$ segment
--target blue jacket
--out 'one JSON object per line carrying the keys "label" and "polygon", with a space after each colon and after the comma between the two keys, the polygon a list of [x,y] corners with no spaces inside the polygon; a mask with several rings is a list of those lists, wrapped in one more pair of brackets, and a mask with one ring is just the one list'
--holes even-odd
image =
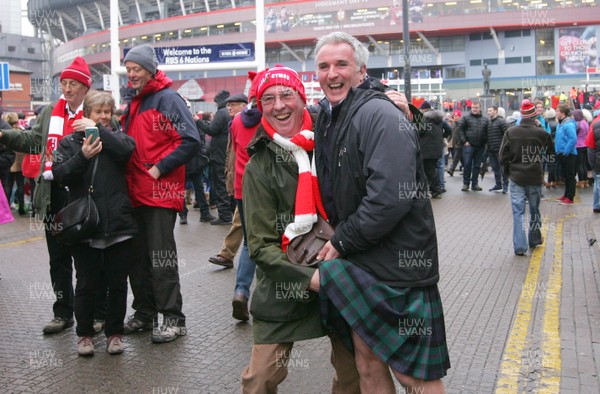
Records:
{"label": "blue jacket", "polygon": [[577,155],[576,145],[577,139],[576,124],[572,118],[566,118],[559,122],[557,126],[555,138],[555,150],[556,154],[571,155]]}

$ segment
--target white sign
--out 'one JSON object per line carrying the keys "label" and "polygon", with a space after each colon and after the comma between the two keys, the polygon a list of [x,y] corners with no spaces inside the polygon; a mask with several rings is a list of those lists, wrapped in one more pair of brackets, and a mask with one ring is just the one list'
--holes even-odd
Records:
{"label": "white sign", "polygon": [[103,74],[103,90],[106,91],[112,91],[111,82],[111,75],[109,74]]}

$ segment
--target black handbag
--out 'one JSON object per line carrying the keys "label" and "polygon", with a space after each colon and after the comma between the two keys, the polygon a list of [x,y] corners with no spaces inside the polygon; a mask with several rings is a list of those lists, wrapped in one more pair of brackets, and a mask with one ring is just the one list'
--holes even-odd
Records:
{"label": "black handbag", "polygon": [[98,156],[96,156],[94,164],[90,186],[86,195],[75,200],[60,210],[54,217],[52,228],[52,234],[56,239],[60,243],[72,246],[85,240],[91,238],[97,229],[100,221],[98,211],[92,197],[94,190],[94,183],[98,160]]}
{"label": "black handbag", "polygon": [[292,240],[287,247],[286,254],[290,262],[297,265],[312,267],[317,267],[320,261],[317,256],[324,246],[333,236],[335,232],[335,228],[319,215],[316,223],[313,223],[312,229],[307,233],[297,237]]}

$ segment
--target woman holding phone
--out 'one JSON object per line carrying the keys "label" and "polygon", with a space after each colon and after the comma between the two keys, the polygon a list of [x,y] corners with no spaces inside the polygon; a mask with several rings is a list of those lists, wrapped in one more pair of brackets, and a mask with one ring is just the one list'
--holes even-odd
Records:
{"label": "woman holding phone", "polygon": [[69,202],[86,195],[89,189],[96,159],[97,161],[92,197],[98,209],[100,223],[96,233],[90,239],[71,247],[76,269],[76,284],[74,306],[77,323],[77,351],[80,356],[90,356],[94,355],[93,334],[95,289],[102,285],[101,274],[104,269],[108,293],[105,329],[108,354],[119,354],[123,352],[123,323],[126,311],[128,260],[132,260],[131,239],[137,232],[132,205],[129,198],[125,174],[125,165],[136,146],[134,140],[119,130],[117,124],[112,122],[115,101],[108,92],[90,91],[86,96],[83,105],[84,118],[74,121],[74,132],[62,138],[55,154],[52,169],[54,179],[69,188]]}

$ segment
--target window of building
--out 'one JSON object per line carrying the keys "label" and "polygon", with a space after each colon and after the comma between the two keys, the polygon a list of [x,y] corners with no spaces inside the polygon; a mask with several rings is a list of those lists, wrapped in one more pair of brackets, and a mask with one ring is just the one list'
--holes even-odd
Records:
{"label": "window of building", "polygon": [[472,59],[470,62],[470,66],[480,66],[482,63],[481,59]]}
{"label": "window of building", "polygon": [[31,47],[27,49],[27,52],[30,54],[35,54],[35,48],[31,48]]}
{"label": "window of building", "polygon": [[521,37],[522,33],[522,31],[520,30],[515,30],[513,31],[506,31],[505,34],[505,38],[508,38]]}
{"label": "window of building", "polygon": [[16,48],[17,47],[9,45],[8,47],[8,51],[11,52],[15,52]]}
{"label": "window of building", "polygon": [[531,56],[524,56],[523,59],[523,63],[531,63]]}
{"label": "window of building", "polygon": [[505,64],[511,64],[522,63],[522,58],[520,57],[506,57],[505,60]]}
{"label": "window of building", "polygon": [[449,36],[445,37],[439,37],[439,52],[464,52],[465,48],[465,40],[463,36]]}
{"label": "window of building", "polygon": [[498,63],[498,58],[490,58],[488,59],[483,59],[483,63],[489,65],[497,65]]}
{"label": "window of building", "polygon": [[452,79],[465,78],[465,67],[450,67],[445,69],[445,78],[448,79]]}

